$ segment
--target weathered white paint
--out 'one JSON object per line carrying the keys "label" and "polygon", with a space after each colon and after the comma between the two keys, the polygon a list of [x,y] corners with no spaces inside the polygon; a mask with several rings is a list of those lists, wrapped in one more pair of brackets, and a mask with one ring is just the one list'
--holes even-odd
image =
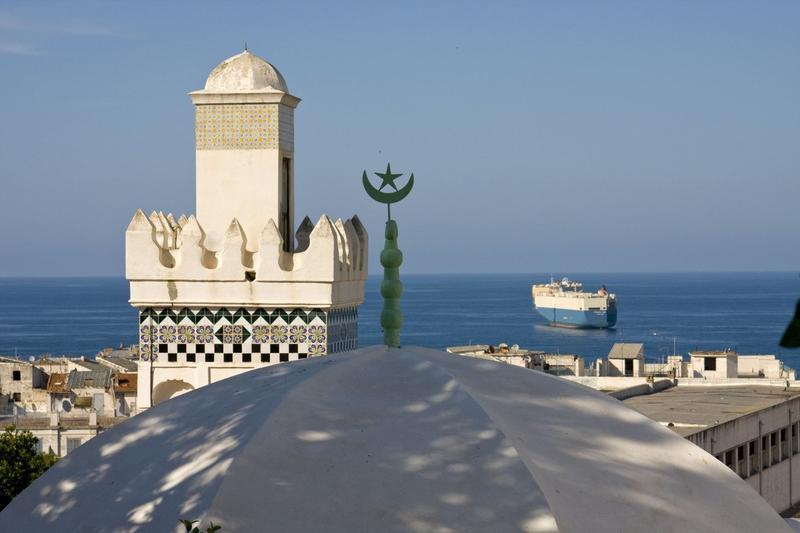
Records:
{"label": "weathered white paint", "polygon": [[293,157],[292,154],[283,154],[277,149],[254,149],[250,150],[197,150],[196,155],[196,188],[197,218],[201,220],[206,231],[206,243],[216,249],[222,244],[226,231],[234,218],[240,222],[252,252],[257,249],[258,238],[268,220],[279,221],[279,177],[281,170],[281,157]]}
{"label": "weathered white paint", "polygon": [[226,59],[213,70],[206,81],[205,91],[226,93],[253,90],[270,90],[288,93],[288,87],[283,77],[275,67],[262,58],[246,50],[241,53]]}

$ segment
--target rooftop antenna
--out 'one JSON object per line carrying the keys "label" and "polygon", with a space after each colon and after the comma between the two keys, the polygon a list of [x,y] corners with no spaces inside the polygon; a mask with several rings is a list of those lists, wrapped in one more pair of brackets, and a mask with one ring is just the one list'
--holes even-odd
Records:
{"label": "rooftop antenna", "polygon": [[244,51],[248,51],[248,48],[246,40],[244,43]]}

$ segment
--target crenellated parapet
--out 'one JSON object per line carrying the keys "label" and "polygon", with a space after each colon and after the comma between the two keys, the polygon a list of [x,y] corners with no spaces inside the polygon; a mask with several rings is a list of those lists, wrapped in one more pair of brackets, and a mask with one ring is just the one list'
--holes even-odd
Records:
{"label": "crenellated parapet", "polygon": [[[367,275],[368,234],[356,215],[346,220],[332,220],[323,214],[315,225],[307,216],[300,224],[296,233],[296,246],[293,252],[286,252],[283,239],[274,220],[268,219],[259,236],[248,236],[236,218],[232,220],[222,239],[212,242],[194,215],[177,217],[155,211],[148,216],[138,209],[126,230],[126,276],[132,283],[131,301],[136,305],[149,305],[165,303],[232,303],[270,305],[297,304],[305,299],[298,294],[320,286],[331,288],[330,301],[308,299],[309,305],[357,304],[363,300],[363,283]],[[282,300],[278,295],[288,290],[294,294]],[[358,295],[339,294],[353,292],[354,286],[359,286]],[[349,290],[347,282],[356,282]],[[226,295],[216,293],[227,289]]]}

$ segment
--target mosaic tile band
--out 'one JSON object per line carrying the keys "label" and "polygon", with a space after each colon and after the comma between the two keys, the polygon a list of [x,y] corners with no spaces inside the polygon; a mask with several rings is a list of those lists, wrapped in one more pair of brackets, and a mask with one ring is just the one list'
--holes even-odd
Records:
{"label": "mosaic tile band", "polygon": [[254,149],[274,149],[279,147],[279,115],[278,104],[225,104],[223,105],[196,105],[195,132],[197,150]]}
{"label": "mosaic tile band", "polygon": [[357,307],[326,310],[315,309],[213,308],[149,308],[141,310],[139,318],[140,356],[141,361],[154,361],[188,363],[274,363],[294,360],[357,348],[358,342]]}

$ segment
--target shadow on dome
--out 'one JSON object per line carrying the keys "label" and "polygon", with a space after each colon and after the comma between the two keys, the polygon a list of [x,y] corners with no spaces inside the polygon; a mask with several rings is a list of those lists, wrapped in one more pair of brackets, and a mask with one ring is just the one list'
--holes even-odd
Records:
{"label": "shadow on dome", "polygon": [[730,470],[697,447],[604,394],[535,371],[418,348],[371,348],[255,370],[173,398],[96,437],[59,462],[0,513],[0,530],[30,530],[51,527],[75,531],[173,530],[179,518],[212,520],[226,531],[262,530],[289,531],[313,530],[510,531],[715,531],[788,530],[776,513]]}

